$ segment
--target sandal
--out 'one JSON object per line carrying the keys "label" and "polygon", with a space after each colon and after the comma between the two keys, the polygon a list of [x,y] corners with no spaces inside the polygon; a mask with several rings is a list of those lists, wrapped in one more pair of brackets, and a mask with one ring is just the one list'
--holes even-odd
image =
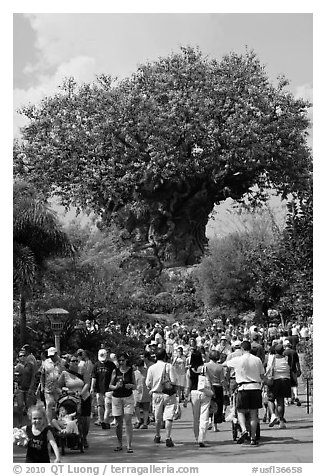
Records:
{"label": "sandal", "polygon": [[132,448],[128,448],[127,451],[127,453],[133,453],[133,449]]}
{"label": "sandal", "polygon": [[117,447],[113,450],[116,452],[122,451],[122,447],[120,446],[118,447]]}

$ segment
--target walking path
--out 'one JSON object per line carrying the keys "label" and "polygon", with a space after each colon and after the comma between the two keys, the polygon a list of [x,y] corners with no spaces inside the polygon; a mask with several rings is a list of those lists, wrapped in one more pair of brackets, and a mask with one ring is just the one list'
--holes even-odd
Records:
{"label": "walking path", "polygon": [[[313,415],[307,413],[304,390],[302,383],[299,388],[299,394],[302,406],[291,405],[286,407],[285,416],[288,428],[281,430],[276,426],[270,429],[267,423],[260,422],[261,426],[261,438],[258,447],[251,447],[247,445],[239,445],[232,441],[231,423],[225,422],[219,426],[220,431],[216,433],[212,430],[208,431],[207,441],[210,446],[206,448],[199,448],[194,442],[192,427],[192,421],[191,404],[183,410],[181,420],[174,422],[172,436],[175,446],[174,448],[166,448],[165,443],[165,430],[162,430],[162,444],[153,444],[154,426],[150,425],[148,430],[134,430],[133,444],[134,454],[127,454],[125,449],[117,454],[113,451],[117,444],[114,427],[105,431],[95,425],[92,419],[89,437],[89,447],[83,454],[67,450],[66,454],[61,461],[65,463],[105,463],[109,462],[115,464],[166,463],[274,463],[313,463]],[[14,445],[14,462],[24,462],[25,450]],[[260,416],[264,413],[261,409]]]}

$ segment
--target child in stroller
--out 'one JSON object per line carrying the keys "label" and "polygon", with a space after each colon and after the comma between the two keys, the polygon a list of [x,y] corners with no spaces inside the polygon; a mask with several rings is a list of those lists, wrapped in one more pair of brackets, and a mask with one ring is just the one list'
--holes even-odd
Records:
{"label": "child in stroller", "polygon": [[64,455],[66,448],[73,450],[78,450],[83,453],[84,451],[83,439],[79,430],[79,422],[80,414],[79,416],[80,398],[75,395],[65,395],[58,399],[57,408],[58,418],[52,420],[52,426],[54,430],[54,434],[58,445],[61,449],[61,454]]}
{"label": "child in stroller", "polygon": [[76,415],[76,412],[70,413],[69,413],[64,405],[59,406],[59,411],[58,418],[52,420],[52,426],[61,434],[71,434],[73,433],[78,434],[77,419],[75,419]]}

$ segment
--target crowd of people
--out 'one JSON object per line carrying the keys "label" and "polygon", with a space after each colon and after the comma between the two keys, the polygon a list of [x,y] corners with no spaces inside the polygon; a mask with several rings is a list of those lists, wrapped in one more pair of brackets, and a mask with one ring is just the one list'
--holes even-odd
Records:
{"label": "crowd of people", "polygon": [[[129,323],[125,334],[142,342],[144,346],[138,355],[131,355],[101,346],[95,360],[86,348],[59,356],[56,347],[48,347],[45,359],[38,361],[27,344],[19,352],[15,366],[15,395],[18,413],[18,425],[27,435],[27,462],[43,462],[50,461],[47,448],[49,442],[55,454],[56,461],[60,461],[60,453],[57,446],[58,438],[72,434],[80,434],[85,448],[89,448],[88,435],[92,417],[97,425],[106,430],[115,429],[117,444],[113,451],[123,451],[123,428],[125,428],[126,452],[133,453],[133,432],[140,429],[147,430],[152,423],[154,431],[153,439],[155,444],[161,443],[162,427],[165,433],[165,445],[170,448],[174,446],[172,435],[173,422],[180,417],[181,406],[191,405],[192,410],[194,441],[200,447],[206,447],[208,430],[219,431],[219,425],[226,420],[240,426],[240,433],[236,440],[238,444],[248,443],[255,447],[258,443],[259,409],[264,408],[263,421],[268,422],[270,427],[277,425],[282,429],[286,428],[285,407],[291,404],[301,405],[298,395],[298,378],[301,374],[299,358],[296,348],[300,341],[312,339],[312,326],[294,323],[283,326],[272,323],[267,327],[213,323],[209,328],[190,329],[187,325],[178,322],[165,326],[158,323],[142,325]],[[77,397],[79,403],[75,411],[59,401],[63,393]],[[23,426],[23,416],[28,411],[30,424]],[[116,325],[112,322],[107,326],[116,329]]]}

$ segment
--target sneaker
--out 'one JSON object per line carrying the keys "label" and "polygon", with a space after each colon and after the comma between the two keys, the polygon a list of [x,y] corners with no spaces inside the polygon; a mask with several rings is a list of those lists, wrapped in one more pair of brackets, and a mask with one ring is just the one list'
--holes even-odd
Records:
{"label": "sneaker", "polygon": [[284,421],[280,421],[279,425],[279,429],[286,429],[286,425],[285,425]]}
{"label": "sneaker", "polygon": [[166,439],[166,447],[174,447],[174,444],[171,438],[167,438],[169,439]]}
{"label": "sneaker", "polygon": [[279,423],[279,421],[275,414],[273,415],[272,415],[269,425],[269,427],[273,427],[275,424]]}
{"label": "sneaker", "polygon": [[161,441],[161,437],[159,436],[155,436],[154,439],[154,443],[160,443]]}
{"label": "sneaker", "polygon": [[255,439],[251,439],[250,444],[250,446],[258,446],[258,441]]}
{"label": "sneaker", "polygon": [[143,424],[138,428],[143,429],[148,429],[148,425],[144,424]]}
{"label": "sneaker", "polygon": [[140,428],[142,424],[140,422],[136,422],[133,427],[135,429],[139,429]]}
{"label": "sneaker", "polygon": [[200,442],[199,445],[199,447],[204,448],[209,446],[203,442]]}
{"label": "sneaker", "polygon": [[101,422],[97,420],[97,421],[94,422],[94,425],[99,426],[101,426]]}
{"label": "sneaker", "polygon": [[246,440],[248,436],[248,432],[246,431],[244,431],[244,433],[243,431],[237,441],[237,444],[241,444]]}
{"label": "sneaker", "polygon": [[295,402],[297,405],[297,406],[301,406],[301,403],[299,399],[297,398],[296,397]]}
{"label": "sneaker", "polygon": [[209,424],[207,429],[210,430],[212,430],[213,426],[212,424]]}
{"label": "sneaker", "polygon": [[102,429],[110,429],[110,424],[103,422],[101,424]]}
{"label": "sneaker", "polygon": [[262,420],[265,424],[267,421],[267,417],[265,414]]}

